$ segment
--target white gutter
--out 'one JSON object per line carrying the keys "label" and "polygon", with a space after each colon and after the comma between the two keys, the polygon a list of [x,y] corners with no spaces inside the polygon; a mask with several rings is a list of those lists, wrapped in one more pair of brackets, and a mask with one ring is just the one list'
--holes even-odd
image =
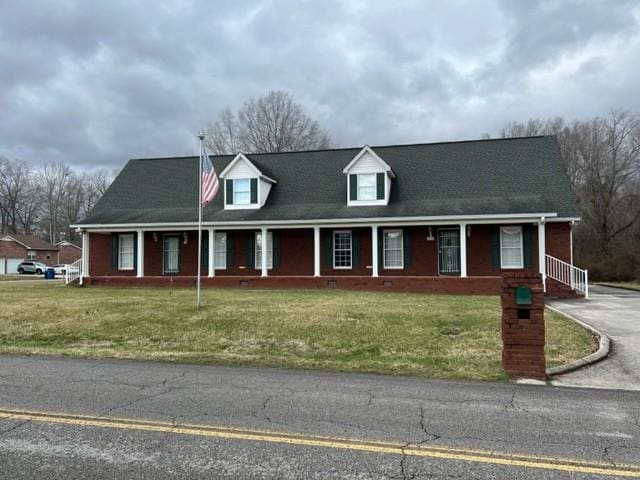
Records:
{"label": "white gutter", "polygon": [[[281,228],[301,228],[316,225],[321,225],[327,227],[338,227],[348,225],[366,225],[373,223],[388,226],[413,225],[438,225],[457,224],[463,221],[470,224],[487,224],[499,221],[505,223],[516,223],[526,221],[537,222],[542,217],[546,217],[550,222],[557,217],[557,213],[534,213],[530,214],[463,215],[449,216],[378,217],[364,218],[293,220],[236,221],[228,221],[202,222],[203,227],[248,228],[268,225]],[[121,230],[146,228],[151,229],[181,229],[197,227],[197,222],[158,222],[156,223],[130,223],[108,224],[74,224],[70,227],[81,230],[92,229]]]}

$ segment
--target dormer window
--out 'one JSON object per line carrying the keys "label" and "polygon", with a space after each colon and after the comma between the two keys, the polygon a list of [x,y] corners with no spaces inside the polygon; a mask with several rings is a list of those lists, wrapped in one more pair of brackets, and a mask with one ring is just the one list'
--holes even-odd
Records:
{"label": "dormer window", "polygon": [[253,203],[257,203],[257,179],[244,178],[240,179],[227,180],[228,183],[227,189],[231,201],[226,203],[237,205],[249,205]]}
{"label": "dormer window", "polygon": [[275,180],[267,176],[259,169],[243,154],[238,154],[225,169],[221,172],[220,176],[224,181],[225,197],[225,209],[257,209],[263,206],[267,200],[272,185],[276,183]]}
{"label": "dormer window", "polygon": [[385,173],[370,173],[365,174],[350,174],[350,201],[369,201],[384,200],[385,196]]}
{"label": "dormer window", "polygon": [[343,173],[347,174],[347,206],[388,205],[391,187],[391,179],[396,177],[395,176],[389,165],[385,162],[369,147],[365,146],[352,160],[344,169]]}

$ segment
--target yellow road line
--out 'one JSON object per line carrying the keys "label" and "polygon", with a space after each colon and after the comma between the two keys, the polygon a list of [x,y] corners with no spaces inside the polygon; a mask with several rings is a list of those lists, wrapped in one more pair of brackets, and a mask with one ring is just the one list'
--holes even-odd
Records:
{"label": "yellow road line", "polygon": [[33,411],[0,409],[0,418],[57,424],[91,427],[159,432],[237,440],[252,441],[348,450],[420,457],[478,463],[492,464],[520,468],[531,468],[631,478],[640,478],[640,465],[612,465],[605,463],[576,459],[515,454],[501,452],[452,448],[440,446],[408,445],[396,442],[371,441],[367,440],[317,436],[219,426],[184,424],[173,424],[168,422],[106,417],[96,417]]}

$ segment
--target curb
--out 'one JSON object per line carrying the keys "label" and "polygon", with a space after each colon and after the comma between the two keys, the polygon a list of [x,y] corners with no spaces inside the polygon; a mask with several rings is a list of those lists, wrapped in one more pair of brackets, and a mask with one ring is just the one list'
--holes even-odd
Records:
{"label": "curb", "polygon": [[604,283],[594,283],[594,285],[596,285],[614,289],[619,289],[629,291],[640,292],[640,288],[636,288],[623,286],[615,285]]}
{"label": "curb", "polygon": [[611,340],[607,335],[573,316],[547,305],[546,308],[552,311],[568,318],[589,331],[599,339],[599,347],[597,351],[587,356],[564,365],[547,369],[545,373],[549,376],[555,376],[571,372],[603,360],[609,355],[611,346]]}

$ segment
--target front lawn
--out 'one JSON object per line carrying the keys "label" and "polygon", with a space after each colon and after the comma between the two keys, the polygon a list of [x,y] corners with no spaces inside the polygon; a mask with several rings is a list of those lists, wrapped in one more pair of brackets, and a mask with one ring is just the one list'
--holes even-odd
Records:
{"label": "front lawn", "polygon": [[[296,290],[202,289],[203,309],[195,310],[195,291],[190,289],[148,288],[76,288],[54,284],[0,284],[0,353],[58,354],[87,357],[112,357],[239,365],[251,365],[416,375],[430,377],[499,380],[508,378],[501,368],[500,307],[498,297],[356,292],[336,290]],[[585,330],[560,316],[547,311],[547,348],[550,367],[589,354],[593,349],[593,340]]]}

